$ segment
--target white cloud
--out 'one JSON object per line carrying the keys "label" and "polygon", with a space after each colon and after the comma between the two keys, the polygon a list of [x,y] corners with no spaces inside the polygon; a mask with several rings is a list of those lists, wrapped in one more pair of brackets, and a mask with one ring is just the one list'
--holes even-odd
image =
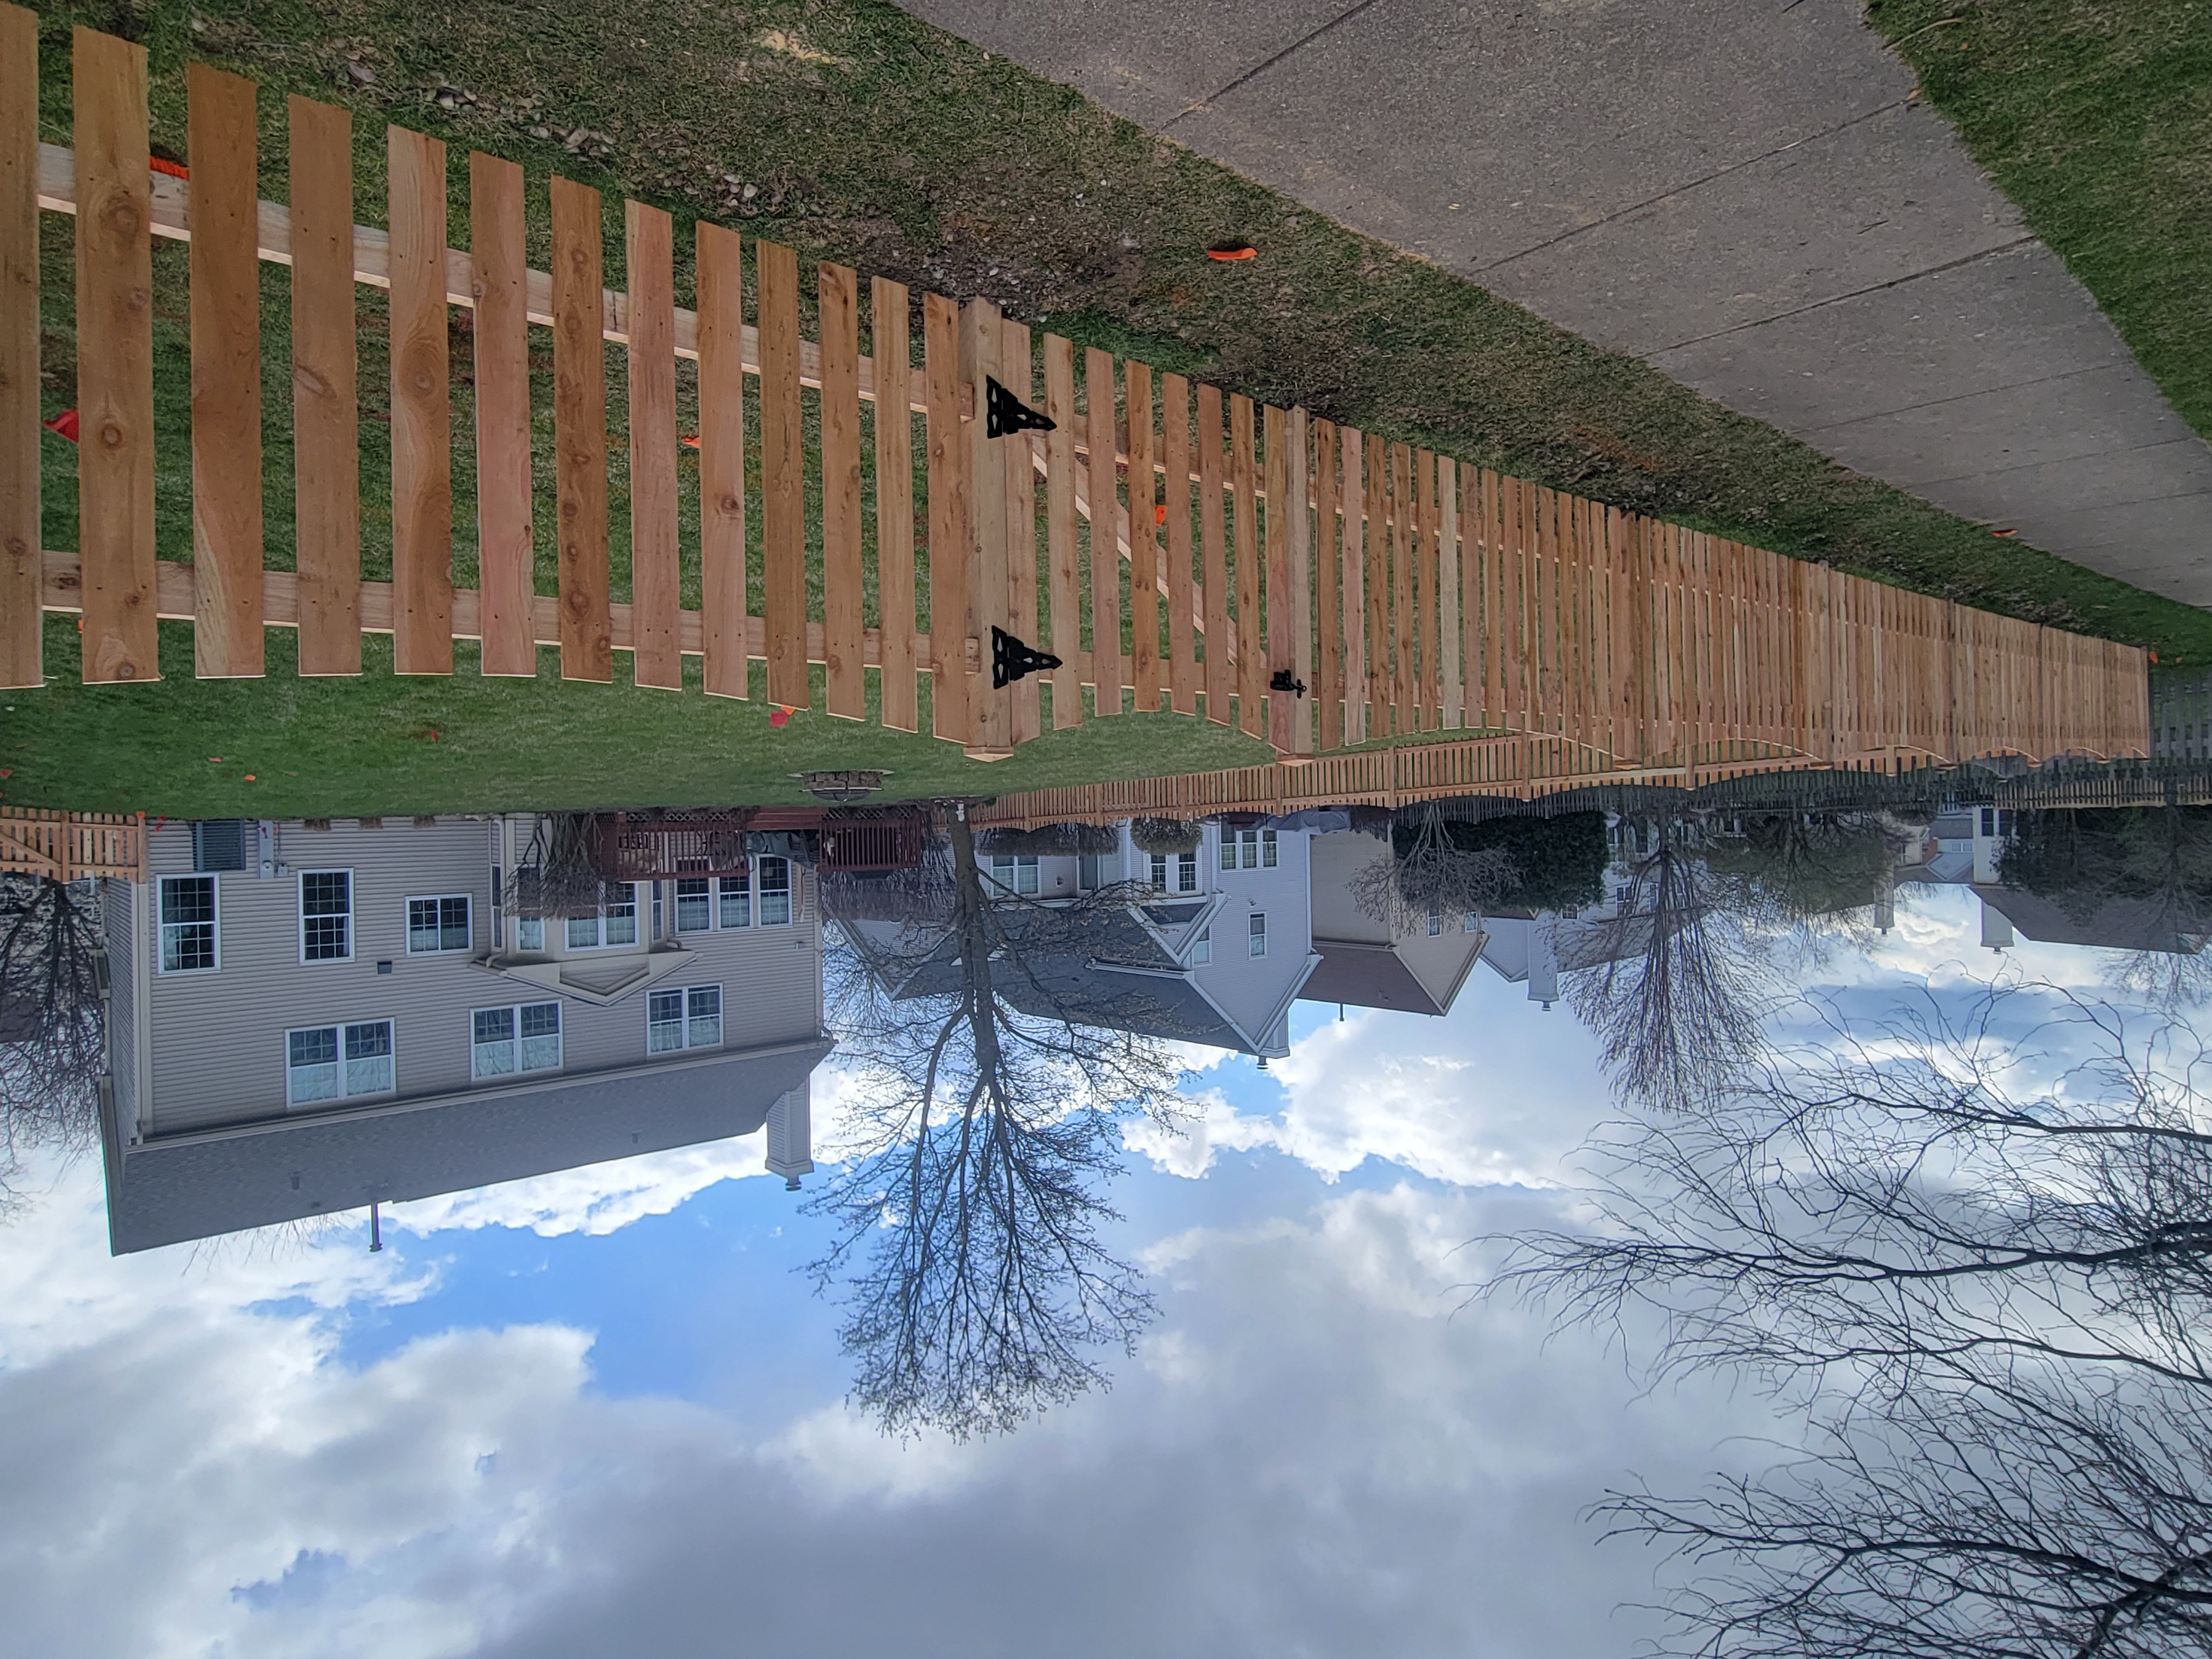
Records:
{"label": "white cloud", "polygon": [[443,1230],[498,1226],[530,1231],[544,1237],[571,1233],[605,1235],[645,1218],[669,1213],[699,1191],[724,1181],[765,1174],[765,1133],[758,1133],[540,1176],[389,1206],[385,1224],[424,1235]]}
{"label": "white cloud", "polygon": [[1141,1124],[1127,1132],[1128,1144],[1161,1170],[1191,1178],[1206,1174],[1220,1153],[1270,1148],[1291,1157],[1331,1182],[1370,1157],[1462,1185],[1547,1184],[1560,1178],[1561,1161],[1607,1112],[1607,1092],[1595,1066],[1593,1042],[1563,1007],[1547,1012],[1527,1002],[1524,991],[1478,969],[1450,1015],[1442,1018],[1367,1011],[1321,1025],[1299,1040],[1267,1076],[1238,1089],[1264,1109],[1240,1109],[1221,1087],[1200,1093],[1200,1115],[1181,1137]]}
{"label": "white cloud", "polygon": [[[527,1448],[551,1412],[572,1407],[582,1387],[588,1338],[556,1327],[462,1331],[417,1342],[374,1365],[355,1370],[335,1358],[343,1310],[422,1294],[428,1282],[392,1252],[371,1258],[349,1231],[322,1242],[211,1255],[179,1249],[108,1260],[97,1169],[82,1164],[61,1174],[33,1212],[0,1237],[0,1419],[9,1425],[0,1457],[0,1595],[9,1609],[6,1650],[26,1655],[120,1656],[439,1655],[467,1651],[509,1602],[501,1587],[533,1548],[532,1513],[546,1494],[518,1487],[496,1472],[508,1448]],[[321,1607],[301,1606],[300,1583],[320,1584]]]}
{"label": "white cloud", "polygon": [[886,1443],[832,1404],[805,1407],[750,1441],[719,1414],[665,1401],[601,1398],[590,1389],[587,1334],[559,1326],[453,1330],[356,1367],[337,1348],[349,1307],[421,1291],[400,1251],[368,1259],[353,1236],[275,1259],[104,1258],[94,1173],[80,1169],[4,1240],[13,1291],[42,1273],[52,1281],[32,1303],[0,1302],[0,1407],[10,1428],[0,1461],[0,1590],[9,1607],[9,1651],[140,1659],[514,1653],[540,1659],[618,1652],[744,1650],[1099,1655],[1626,1654],[1641,1626],[1609,1611],[1647,1583],[1635,1553],[1597,1549],[1575,1511],[1627,1465],[1690,1479],[1752,1413],[1685,1395],[1639,1401],[1594,1345],[1577,1339],[1551,1346],[1513,1310],[1460,1310],[1463,1237],[1532,1215],[1536,1196],[1362,1194],[1239,1231],[1192,1231],[1154,1249],[1165,1316],[1139,1360],[1117,1364],[1118,1384],[1009,1438],[968,1445]]}

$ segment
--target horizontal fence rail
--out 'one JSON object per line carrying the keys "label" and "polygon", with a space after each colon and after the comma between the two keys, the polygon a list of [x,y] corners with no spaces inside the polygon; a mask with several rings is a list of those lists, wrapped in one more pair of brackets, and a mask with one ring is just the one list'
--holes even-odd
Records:
{"label": "horizontal fence rail", "polygon": [[[701,222],[691,246],[695,306],[676,305],[674,224],[659,209],[624,204],[622,291],[605,288],[600,197],[569,179],[550,180],[550,270],[524,258],[530,187],[514,163],[470,155],[467,252],[449,246],[445,147],[405,128],[387,129],[387,230],[356,223],[349,114],[290,99],[289,202],[256,199],[254,86],[198,64],[188,70],[189,177],[148,169],[144,51],[88,29],[75,32],[73,146],[39,143],[33,15],[0,9],[0,684],[42,684],[41,611],[80,615],[86,681],[156,678],[156,620],[191,619],[198,676],[259,675],[266,627],[296,629],[301,674],[360,673],[364,632],[390,634],[398,672],[450,674],[455,639],[478,641],[484,674],[533,675],[539,647],[557,647],[564,678],[608,682],[625,651],[637,685],[679,689],[690,656],[709,695],[769,699],[956,741],[983,758],[1085,720],[1169,709],[1237,726],[1287,755],[1313,756],[1388,737],[1510,734],[1442,744],[1534,787],[1555,763],[1578,777],[1945,761],[1987,753],[2141,755],[2149,739],[2144,653],[2006,619],[1608,507],[1073,345],[1000,314],[823,263],[811,274],[817,338],[800,334],[802,274],[793,250]],[[76,216],[80,546],[40,550],[37,215]],[[150,238],[190,243],[193,557],[155,556]],[[264,567],[259,266],[289,267],[296,569]],[[362,578],[357,301],[362,287],[385,290],[391,337],[392,580]],[[532,358],[550,351],[556,591],[537,591]],[[627,447],[630,598],[617,601],[611,564],[610,447]],[[473,434],[450,430],[453,308],[471,311]],[[453,586],[456,471],[476,502],[477,588]],[[1057,667],[994,688],[994,629],[1060,659]],[[1051,424],[991,435],[994,384]],[[678,360],[696,363],[696,434],[678,431]],[[609,410],[608,343],[623,353],[622,410]]]}

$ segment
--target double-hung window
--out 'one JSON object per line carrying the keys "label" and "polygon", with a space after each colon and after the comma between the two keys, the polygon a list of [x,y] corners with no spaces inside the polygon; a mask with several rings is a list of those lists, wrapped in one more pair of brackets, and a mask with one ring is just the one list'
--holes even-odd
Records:
{"label": "double-hung window", "polygon": [[1040,890],[1040,869],[1038,858],[1032,856],[994,855],[991,860],[991,879],[1004,891],[1024,896],[1037,895]]}
{"label": "double-hung window", "polygon": [[1194,893],[1198,888],[1198,859],[1194,851],[1172,854],[1155,854],[1150,855],[1150,884],[1159,892]]}
{"label": "double-hung window", "polygon": [[471,943],[470,902],[468,895],[449,895],[432,897],[411,897],[407,900],[407,953],[416,954],[467,951]]}
{"label": "double-hung window", "polygon": [[647,1053],[658,1054],[719,1046],[722,1040],[721,992],[719,986],[656,988],[647,994]]}
{"label": "double-hung window", "polygon": [[1426,915],[1426,933],[1429,938],[1440,937],[1443,930],[1443,920],[1441,911],[1432,910]]}
{"label": "double-hung window", "polygon": [[712,881],[705,878],[679,878],[675,884],[675,922],[678,933],[709,931],[714,922]]}
{"label": "double-hung window", "polygon": [[1209,927],[1200,932],[1192,945],[1189,958],[1193,966],[1210,964],[1212,951],[1211,930]]}
{"label": "double-hung window", "polygon": [[162,973],[212,970],[219,966],[216,876],[161,877],[159,888],[161,968]]}
{"label": "double-hung window", "polygon": [[1224,870],[1278,867],[1279,859],[1278,833],[1273,830],[1223,830],[1220,834],[1220,867]]}
{"label": "double-hung window", "polygon": [[793,884],[790,860],[781,856],[763,855],[755,864],[759,923],[763,926],[788,925],[793,920]]}
{"label": "double-hung window", "polygon": [[393,1024],[389,1019],[293,1030],[286,1033],[287,1102],[291,1106],[312,1105],[352,1097],[392,1093],[395,1088]]}
{"label": "double-hung window", "polygon": [[299,877],[301,961],[307,962],[351,960],[353,953],[351,872],[348,871],[307,871]]}
{"label": "double-hung window", "polygon": [[518,951],[539,952],[545,949],[545,924],[543,917],[531,916],[518,916],[516,920],[516,941]]}
{"label": "double-hung window", "polygon": [[556,1069],[562,1066],[561,1004],[554,1001],[474,1011],[472,1014],[471,1076],[479,1080],[531,1072]]}
{"label": "double-hung window", "polygon": [[750,876],[717,878],[717,923],[724,929],[750,927],[752,922],[752,902]]}
{"label": "double-hung window", "polygon": [[637,942],[637,909],[635,884],[625,883],[611,884],[602,905],[595,915],[568,918],[565,923],[567,945],[570,950],[634,945]]}
{"label": "double-hung window", "polygon": [[1094,891],[1121,881],[1121,853],[1117,850],[1096,854],[1085,854],[1079,855],[1079,887],[1084,892]]}
{"label": "double-hung window", "polygon": [[1265,914],[1256,912],[1249,915],[1248,927],[1248,952],[1249,957],[1257,958],[1265,956],[1267,946],[1267,926]]}

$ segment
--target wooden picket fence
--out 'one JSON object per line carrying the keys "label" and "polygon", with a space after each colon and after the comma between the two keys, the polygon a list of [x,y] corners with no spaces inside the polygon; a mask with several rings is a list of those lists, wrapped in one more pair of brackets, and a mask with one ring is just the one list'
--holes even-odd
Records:
{"label": "wooden picket fence", "polygon": [[[522,170],[480,153],[471,157],[469,252],[447,247],[445,148],[423,134],[389,128],[389,233],[355,224],[349,114],[292,98],[289,204],[256,201],[254,87],[200,64],[188,70],[190,181],[147,170],[146,60],[141,48],[83,28],[75,33],[73,149],[36,142],[36,33],[30,12],[0,8],[0,685],[41,684],[40,609],[82,612],[86,681],[156,678],[156,618],[191,618],[200,677],[260,674],[265,626],[296,627],[303,675],[359,673],[363,631],[389,631],[398,673],[451,673],[455,638],[478,639],[486,675],[532,675],[538,646],[558,646],[564,678],[606,682],[626,650],[638,685],[678,689],[690,654],[710,695],[747,696],[754,659],[775,703],[806,708],[816,664],[830,714],[932,732],[986,757],[1084,720],[1167,708],[1238,726],[1286,754],[1312,755],[1383,736],[1482,730],[1563,741],[1582,772],[1843,763],[1864,754],[2141,753],[2148,738],[2142,652],[1978,612],[1610,507],[1091,351],[1004,318],[990,303],[921,296],[921,364],[915,365],[908,289],[827,263],[817,268],[817,340],[800,337],[799,269],[793,250],[702,222],[696,236],[696,310],[674,306],[672,222],[657,208],[625,204],[627,293],[604,289],[599,194],[560,177],[550,180],[551,272],[526,267]],[[76,214],[81,546],[39,550],[36,214]],[[191,242],[193,559],[155,557],[149,234]],[[291,267],[297,571],[264,568],[258,261]],[[390,291],[393,580],[361,579],[355,316],[358,285]],[[453,588],[449,307],[473,307],[478,589]],[[533,591],[530,330],[552,331],[559,592]],[[632,597],[610,597],[605,343],[627,358]],[[680,545],[677,359],[698,362],[698,543]],[[993,690],[994,627],[1058,656],[1058,669]],[[988,436],[992,380],[1054,422],[1051,431]],[[747,376],[757,382],[759,467],[748,477]],[[702,609],[679,606],[686,557],[696,559]],[[747,614],[752,569],[759,570],[763,615]],[[880,625],[864,625],[872,574]]]}
{"label": "wooden picket fence", "polygon": [[146,879],[144,815],[71,812],[0,805],[0,873],[38,875],[68,883],[88,876],[105,876],[143,883]]}

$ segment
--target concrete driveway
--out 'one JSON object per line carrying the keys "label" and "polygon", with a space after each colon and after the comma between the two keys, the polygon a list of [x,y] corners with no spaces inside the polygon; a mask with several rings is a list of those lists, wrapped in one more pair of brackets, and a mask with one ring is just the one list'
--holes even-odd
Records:
{"label": "concrete driveway", "polygon": [[1015,60],[1352,227],[1434,261],[1604,346],[1635,355],[1716,400],[1779,427],[1847,465],[2056,554],[2190,604],[2212,606],[2212,451],[2175,414],[2087,295],[1970,159],[1944,120],[1914,98],[1911,71],[1862,25],[1856,0],[1223,0],[1150,8],[1088,0],[900,0],[915,15]]}

